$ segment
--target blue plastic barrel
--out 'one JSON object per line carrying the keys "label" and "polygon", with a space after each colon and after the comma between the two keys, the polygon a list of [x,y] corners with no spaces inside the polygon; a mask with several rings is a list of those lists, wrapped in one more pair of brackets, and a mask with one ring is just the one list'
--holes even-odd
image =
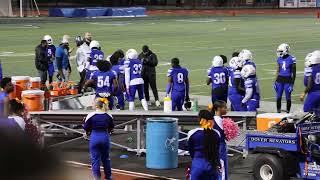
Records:
{"label": "blue plastic barrel", "polygon": [[170,169],[178,167],[178,119],[174,118],[147,118],[146,142],[146,167],[152,169]]}

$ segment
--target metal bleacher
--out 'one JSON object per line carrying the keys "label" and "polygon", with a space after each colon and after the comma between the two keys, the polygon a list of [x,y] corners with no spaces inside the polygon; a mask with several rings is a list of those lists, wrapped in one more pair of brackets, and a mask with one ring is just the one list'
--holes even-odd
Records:
{"label": "metal bleacher", "polygon": [[[128,131],[132,132],[136,132],[137,141],[137,145],[135,148],[131,148],[125,145],[113,142],[111,143],[116,146],[127,150],[136,152],[138,156],[145,151],[143,146],[140,142],[143,134],[147,118],[157,118],[166,117],[177,118],[179,126],[183,127],[187,126],[192,127],[198,125],[198,112],[188,111],[165,113],[162,111],[110,111],[109,113],[113,116],[115,125],[115,131],[128,132],[125,127],[129,125],[134,128]],[[85,133],[82,129],[83,120],[90,111],[80,110],[56,110],[54,111],[48,111],[32,112],[30,113],[32,120],[38,124],[44,136],[49,135],[54,136],[60,133],[66,134],[70,133],[74,134],[78,134],[78,137],[52,145],[50,146],[57,146],[84,138],[85,138]],[[241,132],[238,139],[230,142],[229,150],[240,153],[244,153],[233,146],[244,146],[244,134],[247,129],[251,129],[255,127],[256,112],[229,112],[225,116],[233,119],[239,125]],[[186,131],[182,131],[183,128],[180,128],[179,133],[186,136],[187,135]],[[188,138],[184,137],[178,140],[178,142],[184,141]]]}

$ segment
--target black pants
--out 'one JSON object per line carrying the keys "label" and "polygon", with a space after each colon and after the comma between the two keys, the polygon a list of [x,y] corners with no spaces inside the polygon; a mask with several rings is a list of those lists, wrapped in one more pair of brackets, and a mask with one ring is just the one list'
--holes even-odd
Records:
{"label": "black pants", "polygon": [[80,77],[80,80],[78,86],[78,90],[80,93],[84,85],[86,76],[86,70],[83,70],[83,71],[79,73]]}
{"label": "black pants", "polygon": [[42,71],[44,70],[38,70],[38,73],[41,80],[41,85],[44,86],[46,85],[47,77],[47,73],[48,75],[47,70]]}
{"label": "black pants", "polygon": [[144,89],[146,101],[149,101],[150,100],[149,89],[149,83],[151,88],[156,101],[159,100],[157,88],[156,83],[156,74],[154,73],[144,73],[143,77],[144,83]]}

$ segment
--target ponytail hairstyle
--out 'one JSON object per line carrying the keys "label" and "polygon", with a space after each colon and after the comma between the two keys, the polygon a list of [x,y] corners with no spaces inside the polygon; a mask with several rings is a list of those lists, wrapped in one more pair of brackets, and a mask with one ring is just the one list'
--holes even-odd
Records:
{"label": "ponytail hairstyle", "polygon": [[9,113],[10,115],[14,115],[21,116],[22,118],[24,111],[24,107],[23,103],[19,100],[15,99],[13,99],[9,101],[9,106],[10,108]]}
{"label": "ponytail hairstyle", "polygon": [[96,109],[99,110],[103,111],[107,111],[108,109],[109,102],[107,98],[97,98],[96,101],[95,106],[96,104]]}
{"label": "ponytail hairstyle", "polygon": [[208,105],[208,109],[212,114],[212,116],[215,116],[215,112],[218,110],[223,108],[226,107],[226,102],[222,100],[218,100],[213,103],[215,104],[212,104]]}
{"label": "ponytail hairstyle", "polygon": [[213,117],[211,112],[207,110],[200,110],[199,115],[199,119],[201,127],[203,127],[204,131],[204,147],[203,152],[205,155],[205,157],[209,162],[213,168],[219,166],[219,143],[217,135],[213,128]]}

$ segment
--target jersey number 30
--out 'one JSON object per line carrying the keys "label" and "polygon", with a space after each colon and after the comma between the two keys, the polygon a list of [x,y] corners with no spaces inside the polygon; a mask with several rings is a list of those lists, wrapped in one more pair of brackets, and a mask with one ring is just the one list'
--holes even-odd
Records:
{"label": "jersey number 30", "polygon": [[97,81],[97,85],[100,89],[101,88],[105,86],[110,87],[110,81],[109,76],[106,76],[104,80],[104,76],[98,76]]}
{"label": "jersey number 30", "polygon": [[216,73],[215,72],[214,77],[213,83],[216,84],[224,84],[226,81],[225,73]]}

